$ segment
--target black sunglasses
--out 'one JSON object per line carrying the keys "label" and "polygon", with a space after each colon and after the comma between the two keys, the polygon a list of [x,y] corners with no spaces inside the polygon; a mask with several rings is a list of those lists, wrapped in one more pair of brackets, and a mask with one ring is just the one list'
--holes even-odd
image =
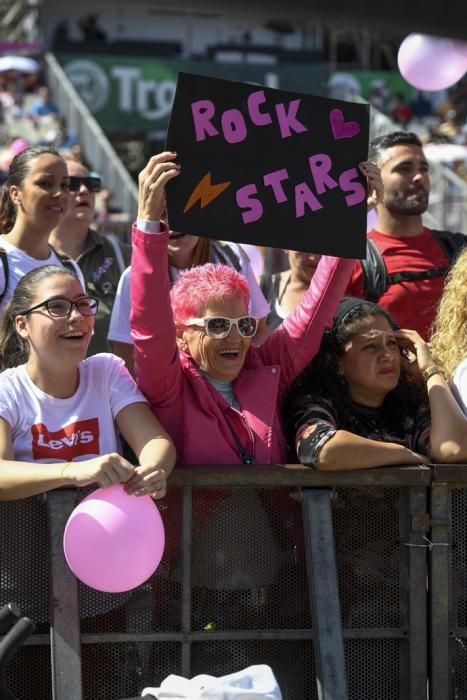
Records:
{"label": "black sunglasses", "polygon": [[76,192],[80,190],[83,183],[88,190],[88,191],[92,193],[96,193],[100,191],[101,187],[101,180],[99,177],[91,176],[82,177],[80,176],[69,176],[69,190],[72,192]]}
{"label": "black sunglasses", "polygon": [[26,315],[34,311],[44,307],[50,316],[55,317],[65,317],[70,315],[74,306],[83,316],[93,316],[97,313],[99,302],[97,298],[85,296],[75,301],[60,297],[53,298],[40,303],[24,311],[20,315]]}

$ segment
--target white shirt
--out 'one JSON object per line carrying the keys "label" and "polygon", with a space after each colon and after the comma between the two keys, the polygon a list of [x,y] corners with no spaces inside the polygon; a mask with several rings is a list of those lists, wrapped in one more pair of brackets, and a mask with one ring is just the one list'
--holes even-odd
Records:
{"label": "white shirt", "polygon": [[[8,285],[0,304],[0,314],[2,313],[7,302],[10,300],[19,281],[23,276],[32,270],[47,265],[56,265],[63,266],[63,263],[51,247],[48,259],[43,260],[39,260],[30,256],[12,244],[2,236],[0,236],[0,248],[4,250],[7,254],[8,260]],[[0,261],[0,297],[5,288],[5,270],[3,261]],[[73,268],[78,277],[84,291],[85,289],[84,278],[78,265],[75,261],[71,260]]]}
{"label": "white shirt", "polygon": [[459,364],[454,373],[452,378],[451,387],[455,396],[465,415],[467,416],[467,358]]}
{"label": "white shirt", "polygon": [[126,369],[122,360],[111,354],[103,353],[88,357],[79,364],[79,386],[71,397],[63,399],[50,396],[37,387],[30,378],[25,364],[6,370],[0,374],[0,417],[10,424],[15,460],[21,461],[49,463],[67,461],[81,461],[113,452],[121,451],[114,420],[120,411],[129,404],[146,401]]}

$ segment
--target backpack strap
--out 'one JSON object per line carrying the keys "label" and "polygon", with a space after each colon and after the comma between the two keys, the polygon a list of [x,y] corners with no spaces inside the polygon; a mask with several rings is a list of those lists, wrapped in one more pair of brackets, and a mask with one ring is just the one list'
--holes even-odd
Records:
{"label": "backpack strap", "polygon": [[449,261],[449,265],[438,268],[432,268],[422,271],[403,271],[388,275],[384,259],[374,241],[367,239],[367,250],[366,259],[360,261],[363,275],[364,298],[376,303],[389,286],[404,282],[445,276],[458,255],[467,244],[467,235],[439,230],[432,230],[433,234]]}
{"label": "backpack strap", "polygon": [[442,277],[446,275],[449,270],[449,266],[438,268],[432,268],[420,271],[402,271],[388,276],[390,285],[392,285],[404,282],[425,279],[431,279],[437,277]]}
{"label": "backpack strap", "polygon": [[258,283],[262,293],[268,302],[272,305],[278,297],[279,288],[280,284],[280,273],[276,273],[274,274],[264,274],[259,277]]}
{"label": "backpack strap", "polygon": [[241,272],[241,264],[238,257],[233,249],[226,243],[221,243],[220,241],[216,241],[218,248],[219,252],[224,255],[224,258],[227,258],[233,268],[237,270],[237,272]]}
{"label": "backpack strap", "polygon": [[384,260],[376,244],[371,239],[367,239],[366,254],[366,258],[359,261],[362,267],[364,298],[369,301],[376,303],[389,286],[391,282],[389,278]]}
{"label": "backpack strap", "polygon": [[396,284],[402,282],[423,279],[431,279],[435,277],[439,277],[446,276],[450,268],[460,252],[467,245],[467,238],[464,234],[441,230],[431,230],[433,234],[449,261],[449,265],[439,268],[434,268],[423,271],[416,272],[414,271],[400,272],[389,276],[390,284]]}
{"label": "backpack strap", "polygon": [[266,299],[271,292],[272,288],[272,275],[266,274],[268,275],[262,274],[258,280],[258,284],[262,293]]}
{"label": "backpack strap", "polygon": [[81,270],[77,262],[68,256],[64,254],[59,254],[55,248],[49,243],[49,247],[55,254],[59,260],[62,265],[75,274],[83,285],[84,289],[84,278],[82,274]]}
{"label": "backpack strap", "polygon": [[71,258],[62,256],[59,256],[60,260],[64,267],[65,267],[70,270],[76,275],[76,267]]}
{"label": "backpack strap", "polygon": [[49,242],[49,248],[56,256],[59,260],[61,264],[76,274],[76,270],[75,266],[70,257],[66,256],[68,255],[58,253],[58,252]]}
{"label": "backpack strap", "polygon": [[[0,248],[0,263],[3,268],[3,272],[4,282],[3,287],[0,291],[0,303],[2,302],[8,288],[9,276],[9,271],[8,254],[4,249]],[[49,246],[57,256],[64,267],[70,270],[79,277],[79,267],[71,258],[59,255],[55,249],[49,244]]]}
{"label": "backpack strap", "polygon": [[452,232],[441,230],[436,230],[432,229],[432,232],[435,238],[438,242],[443,250],[451,265],[462,250],[467,244],[467,236],[458,232]]}
{"label": "backpack strap", "polygon": [[3,249],[0,248],[0,256],[1,264],[3,267],[3,271],[4,283],[3,288],[0,292],[0,303],[2,302],[5,295],[8,287],[9,277],[9,266],[7,252]]}

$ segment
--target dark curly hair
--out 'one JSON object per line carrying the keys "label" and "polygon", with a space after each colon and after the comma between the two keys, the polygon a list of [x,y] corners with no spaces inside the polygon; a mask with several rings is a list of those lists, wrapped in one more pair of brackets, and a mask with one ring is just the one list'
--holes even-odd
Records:
{"label": "dark curly hair", "polygon": [[[371,302],[347,298],[342,301],[334,320],[333,327],[325,331],[318,353],[293,383],[283,402],[283,415],[289,444],[293,450],[297,426],[297,417],[302,415],[307,404],[314,403],[324,398],[331,402],[336,412],[338,429],[353,431],[350,419],[353,413],[352,402],[347,381],[339,372],[339,360],[344,354],[344,348],[348,341],[360,330],[362,323],[370,317],[381,316],[387,319],[393,329],[398,330],[398,326],[390,314],[383,308]],[[421,386],[406,373],[403,367],[397,387],[387,394],[382,405],[381,422],[396,435],[404,437],[403,428],[405,416],[413,415],[422,402],[427,400],[426,393]]]}

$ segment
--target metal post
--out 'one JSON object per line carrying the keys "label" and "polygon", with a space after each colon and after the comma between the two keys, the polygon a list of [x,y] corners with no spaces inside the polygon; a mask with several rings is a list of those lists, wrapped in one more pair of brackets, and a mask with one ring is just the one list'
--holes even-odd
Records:
{"label": "metal post", "polygon": [[348,696],[337,572],[331,505],[332,494],[330,490],[304,489],[302,502],[309,588],[312,614],[314,649],[317,673],[317,687],[319,700],[347,700]]}
{"label": "metal post", "polygon": [[[427,692],[427,574],[427,541],[425,537],[429,531],[429,515],[427,511],[427,491],[425,487],[411,487],[408,492],[402,491],[400,501],[400,529],[402,544],[401,560],[403,576],[401,582],[402,599],[400,604],[405,612],[403,624],[408,626],[408,654],[403,654],[401,659],[403,672],[401,680],[401,697],[407,697],[411,700],[426,700]],[[407,645],[403,644],[401,651],[407,649]]]}
{"label": "metal post", "polygon": [[450,549],[448,545],[450,538],[450,522],[449,515],[450,493],[448,485],[433,483],[431,491],[431,541],[433,545],[430,558],[431,620],[431,700],[449,700],[451,696],[451,686],[449,652],[449,611],[450,589],[449,575],[450,569]]}
{"label": "metal post", "polygon": [[51,595],[51,625],[50,629],[51,649],[52,683],[53,700],[82,700],[82,682],[81,659],[80,625],[77,582],[66,562],[63,549],[63,534],[66,523],[76,503],[76,490],[61,490],[47,493],[47,511],[50,541]]}
{"label": "metal post", "polygon": [[191,677],[191,642],[189,638],[192,622],[192,588],[191,584],[192,578],[192,487],[184,487],[183,493],[182,545],[182,630],[184,637],[181,650],[181,661],[182,675],[188,678]]}

